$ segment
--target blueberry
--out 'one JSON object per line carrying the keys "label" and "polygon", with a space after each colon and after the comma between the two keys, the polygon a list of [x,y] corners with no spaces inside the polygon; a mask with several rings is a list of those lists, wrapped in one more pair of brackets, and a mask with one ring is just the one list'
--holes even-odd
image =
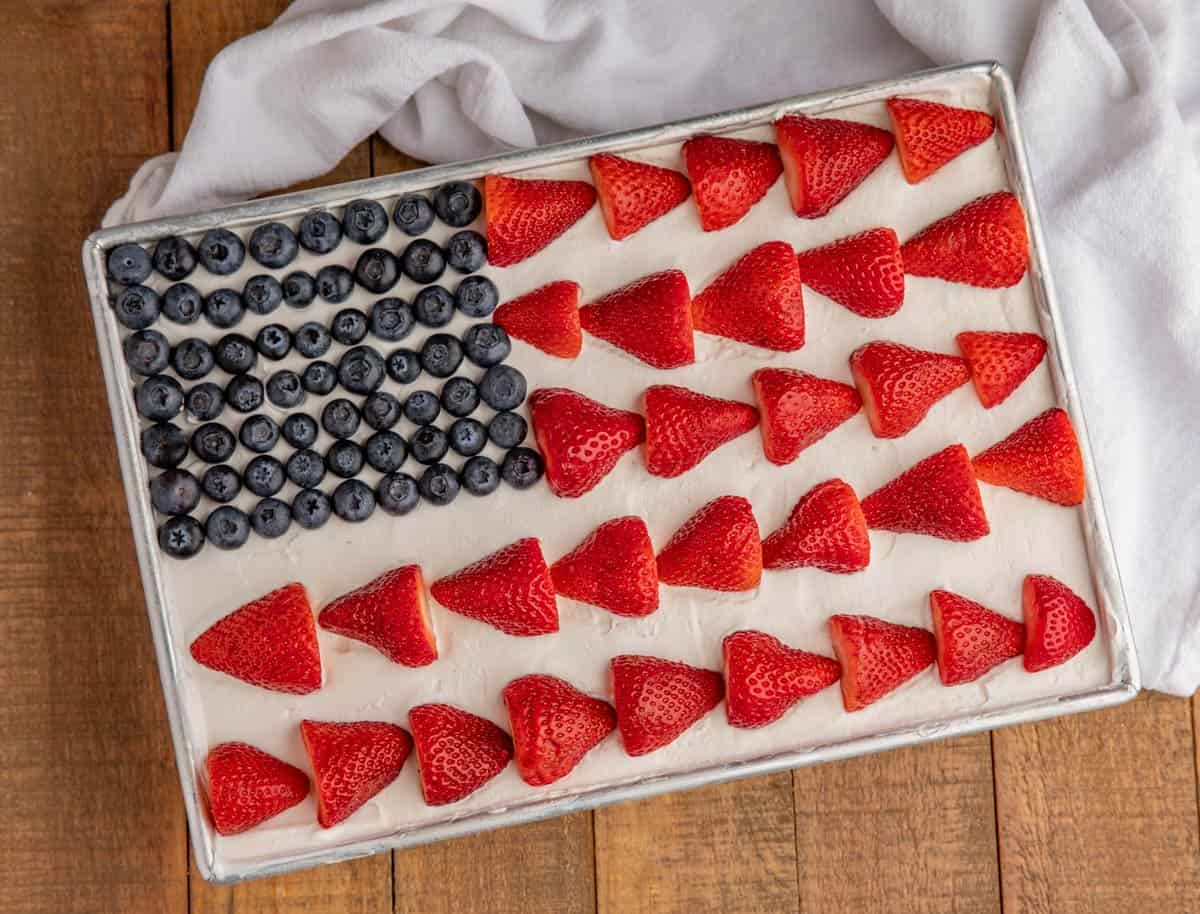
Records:
{"label": "blueberry", "polygon": [[402,406],[398,399],[391,394],[383,391],[375,391],[368,396],[363,405],[362,410],[363,418],[372,429],[379,430],[391,429],[400,419],[402,412]]}
{"label": "blueberry", "polygon": [[176,373],[185,380],[199,380],[209,373],[215,365],[215,357],[213,351],[204,340],[197,338],[186,338],[176,345],[171,354],[171,364]]}
{"label": "blueberry", "polygon": [[135,396],[136,410],[144,417],[155,422],[164,422],[173,419],[183,409],[184,397],[181,385],[173,378],[165,375],[155,375],[148,378],[138,387]]}
{"label": "blueberry", "polygon": [[290,527],[292,519],[290,507],[284,502],[276,498],[269,497],[261,500],[255,505],[250,514],[250,523],[257,534],[265,538],[276,538],[285,534]]}
{"label": "blueberry", "polygon": [[333,494],[333,510],[342,519],[349,522],[364,522],[373,512],[376,504],[374,493],[370,487],[360,480],[348,479],[338,485]]}
{"label": "blueberry", "polygon": [[194,323],[199,319],[203,309],[203,300],[198,290],[191,283],[181,282],[169,286],[163,294],[161,305],[163,315],[172,322],[183,325]]}
{"label": "blueberry", "polygon": [[292,516],[297,524],[306,529],[317,529],[324,525],[332,514],[332,505],[328,496],[319,490],[310,488],[303,490],[297,494],[292,503]]}
{"label": "blueberry", "polygon": [[436,463],[445,456],[449,448],[449,440],[447,434],[437,427],[430,425],[424,425],[413,435],[410,445],[410,451],[413,457],[420,463],[428,465]]}
{"label": "blueberry", "polygon": [[392,431],[378,431],[367,440],[364,447],[365,457],[368,464],[375,469],[383,473],[389,473],[398,469],[405,461],[407,454],[407,447],[403,439]]}
{"label": "blueberry", "polygon": [[189,242],[179,236],[170,236],[160,240],[156,245],[152,257],[154,268],[164,277],[172,282],[184,279],[196,268],[196,252]]}
{"label": "blueberry", "polygon": [[284,278],[282,285],[285,303],[294,308],[304,308],[311,304],[316,296],[316,286],[315,279],[308,273],[304,271],[294,271]]}
{"label": "blueberry", "polygon": [[175,467],[185,458],[187,450],[187,440],[182,431],[172,423],[157,423],[143,429],[140,438],[141,450],[148,463],[156,467],[164,469]]}
{"label": "blueberry", "polygon": [[302,449],[311,447],[318,437],[318,426],[316,420],[304,413],[295,413],[287,416],[282,425],[282,433],[284,438],[291,446]]}
{"label": "blueberry", "polygon": [[449,439],[451,447],[458,453],[463,456],[471,457],[481,452],[486,444],[487,440],[486,430],[482,423],[470,418],[460,418],[451,425],[449,432]]}
{"label": "blueberry", "polygon": [[285,474],[283,465],[276,458],[265,454],[253,458],[247,465],[244,471],[244,483],[247,489],[254,494],[264,497],[272,496],[278,493],[285,483]]}
{"label": "blueberry", "polygon": [[213,350],[216,362],[223,370],[233,375],[241,374],[251,371],[257,363],[257,355],[253,341],[244,335],[236,333],[232,333],[219,338]]}
{"label": "blueberry", "polygon": [[371,248],[361,254],[356,263],[353,273],[356,282],[370,292],[377,294],[385,293],[393,287],[399,279],[399,268],[396,258],[387,250],[380,248]]}
{"label": "blueberry", "polygon": [[418,488],[422,496],[434,505],[446,505],[453,501],[460,491],[460,482],[454,470],[445,464],[437,463],[426,470],[422,475],[418,483]]}
{"label": "blueberry", "polygon": [[255,228],[250,237],[248,247],[251,257],[262,266],[272,269],[283,268],[292,262],[297,255],[299,247],[295,234],[289,227],[279,222],[269,222]]}
{"label": "blueberry", "polygon": [[502,464],[501,471],[502,478],[516,489],[527,489],[538,481],[542,477],[544,466],[541,456],[534,450],[524,447],[516,447],[507,452]]}
{"label": "blueberry", "polygon": [[151,481],[149,486],[151,502],[155,510],[164,515],[184,515],[193,510],[199,502],[201,495],[200,484],[193,475],[185,470],[174,468],[166,470]]}
{"label": "blueberry", "polygon": [[403,411],[405,416],[411,421],[419,425],[423,425],[433,422],[440,412],[440,401],[433,393],[423,390],[419,390],[410,394],[404,404]]}
{"label": "blueberry", "polygon": [[344,398],[338,398],[328,402],[323,409],[321,419],[321,425],[330,435],[340,439],[347,439],[353,436],[359,428],[360,422],[360,414],[351,401]]}
{"label": "blueberry", "polygon": [[352,293],[354,286],[354,277],[350,270],[343,266],[334,264],[321,267],[316,276],[316,283],[317,293],[324,301],[335,304],[345,301]]}
{"label": "blueberry", "polygon": [[388,375],[396,382],[405,384],[413,382],[422,373],[418,354],[410,349],[400,348],[389,354],[386,360],[385,365]]}
{"label": "blueberry", "polygon": [[416,320],[426,326],[435,328],[444,326],[450,322],[454,313],[454,298],[444,287],[434,285],[424,288],[418,292],[414,298],[413,306]]}
{"label": "blueberry", "polygon": [[158,540],[160,547],[164,552],[174,558],[184,559],[192,557],[199,552],[205,541],[204,530],[195,518],[188,516],[169,517],[158,529]]}
{"label": "blueberry", "polygon": [[398,199],[393,212],[393,220],[395,224],[401,231],[410,236],[419,236],[431,227],[434,217],[434,210],[428,198],[419,194],[405,194]]}
{"label": "blueberry", "polygon": [[348,392],[361,395],[370,393],[382,386],[385,376],[385,367],[383,357],[371,346],[355,346],[344,353],[339,363],[338,372],[339,382]]}
{"label": "blueberry", "polygon": [[326,254],[335,249],[342,240],[342,225],[334,215],[327,211],[314,211],[304,216],[299,225],[299,242],[308,251],[318,254]]}
{"label": "blueberry", "polygon": [[487,252],[486,241],[482,235],[472,230],[464,230],[454,234],[446,243],[445,249],[448,266],[461,273],[474,273],[487,263]]}
{"label": "blueberry", "polygon": [[125,361],[133,372],[140,375],[148,376],[160,373],[166,368],[170,360],[171,350],[166,338],[159,332],[152,330],[141,330],[128,335],[124,340],[122,345]]}
{"label": "blueberry", "polygon": [[466,377],[455,377],[448,380],[443,386],[440,399],[442,407],[450,414],[457,417],[464,417],[470,415],[477,407],[479,403],[479,395],[475,384]]}
{"label": "blueberry", "polygon": [[250,523],[245,513],[233,506],[225,505],[217,508],[208,515],[205,526],[207,539],[217,548],[229,550],[235,549],[245,544],[250,534]]}
{"label": "blueberry", "polygon": [[497,325],[488,323],[484,323],[471,326],[463,335],[463,345],[466,357],[476,365],[487,368],[502,362],[511,353],[511,342],[505,330]]}
{"label": "blueberry", "polygon": [[109,251],[106,262],[108,275],[116,282],[126,285],[139,284],[149,277],[153,269],[150,256],[138,243],[126,243],[117,246]]}
{"label": "blueberry", "polygon": [[287,478],[301,488],[312,488],[318,485],[325,476],[325,465],[323,460],[317,452],[307,448],[293,452],[287,461],[285,469]]}
{"label": "blueberry", "polygon": [[419,491],[417,481],[407,474],[397,472],[385,475],[380,480],[376,489],[376,495],[379,507],[387,513],[396,516],[407,514],[415,507],[419,499]]}
{"label": "blueberry", "polygon": [[527,433],[527,423],[523,417],[510,411],[500,411],[490,421],[488,428],[489,438],[499,447],[506,449],[515,447],[523,441]]}
{"label": "blueberry", "polygon": [[209,422],[196,429],[191,435],[191,448],[197,457],[206,463],[215,464],[223,463],[231,457],[236,448],[236,440],[231,431],[219,423]]}
{"label": "blueberry", "polygon": [[449,334],[441,333],[429,336],[422,347],[420,356],[422,368],[434,377],[445,378],[451,376],[463,360],[463,348],[457,338]]}
{"label": "blueberry", "polygon": [[490,315],[496,308],[499,302],[499,293],[494,283],[484,275],[472,275],[461,281],[455,290],[455,300],[460,311],[466,316],[478,318]]}
{"label": "blueberry", "polygon": [[282,370],[276,372],[269,377],[266,383],[266,395],[269,401],[274,405],[281,408],[291,408],[300,405],[307,397],[299,376],[294,371]]}
{"label": "blueberry", "polygon": [[302,324],[296,331],[293,340],[293,344],[296,350],[307,359],[315,359],[325,354],[332,344],[332,336],[323,324],[313,321]]}
{"label": "blueberry", "polygon": [[368,328],[368,320],[362,311],[352,308],[339,310],[334,317],[331,327],[331,333],[334,340],[345,345],[355,345],[363,340],[367,334]]}
{"label": "blueberry", "polygon": [[369,320],[371,333],[379,339],[390,342],[400,341],[409,335],[415,323],[415,319],[412,308],[409,303],[399,298],[392,297],[379,300],[372,307]]}
{"label": "blueberry", "polygon": [[387,232],[388,218],[383,206],[374,200],[358,199],[347,204],[343,213],[343,227],[345,235],[353,241],[363,245],[376,243]]}
{"label": "blueberry", "polygon": [[357,475],[361,470],[364,464],[364,455],[361,447],[353,441],[345,440],[339,440],[334,443],[327,452],[325,458],[326,467],[333,474],[344,479],[351,478]]}
{"label": "blueberry", "polygon": [[448,225],[459,228],[469,225],[480,213],[483,203],[480,192],[473,184],[461,181],[455,181],[443,185],[437,189],[434,198],[434,206],[439,218]]}
{"label": "blueberry", "polygon": [[489,368],[481,380],[479,386],[480,395],[484,402],[497,411],[513,409],[525,399],[527,389],[526,380],[522,373],[509,365],[499,364]]}
{"label": "blueberry", "polygon": [[160,296],[153,289],[140,285],[132,285],[123,289],[117,296],[114,302],[114,312],[119,323],[131,330],[142,330],[151,326],[157,319],[161,310]]}
{"label": "blueberry", "polygon": [[466,490],[473,495],[480,496],[489,494],[498,488],[501,480],[501,470],[493,460],[486,456],[472,456],[464,465],[460,474],[462,483]]}
{"label": "blueberry", "polygon": [[440,247],[429,239],[420,238],[409,243],[401,254],[400,264],[404,274],[414,281],[421,284],[433,283],[444,273],[446,265],[444,255]]}
{"label": "blueberry", "polygon": [[226,329],[231,328],[240,322],[244,316],[245,308],[241,295],[237,291],[227,288],[214,290],[204,300],[203,310],[207,319],[213,326]]}
{"label": "blueberry", "polygon": [[243,264],[245,257],[245,246],[240,237],[227,229],[216,228],[207,232],[200,241],[197,252],[200,261],[207,271],[215,275],[228,275],[237,271]]}
{"label": "blueberry", "polygon": [[196,385],[188,390],[185,400],[187,412],[190,417],[201,422],[214,420],[220,415],[224,408],[224,392],[220,386],[209,382]]}
{"label": "blueberry", "polygon": [[231,379],[225,390],[226,401],[234,409],[243,413],[249,413],[253,412],[262,406],[264,399],[264,390],[261,381],[251,375],[240,374]]}
{"label": "blueberry", "polygon": [[239,430],[239,439],[244,446],[255,453],[265,453],[271,450],[279,440],[280,430],[276,422],[265,414],[256,414],[246,419],[242,424]]}
{"label": "blueberry", "polygon": [[337,373],[335,367],[324,361],[313,361],[306,366],[301,376],[302,382],[305,390],[318,396],[327,394],[333,390],[337,382]]}
{"label": "blueberry", "polygon": [[272,313],[284,302],[284,290],[279,281],[272,276],[265,274],[259,274],[248,279],[243,288],[243,300],[247,309],[257,314],[264,315]]}
{"label": "blueberry", "polygon": [[266,358],[277,361],[285,357],[292,348],[292,339],[291,334],[286,326],[277,323],[263,326],[256,335],[254,346]]}
{"label": "blueberry", "polygon": [[238,473],[231,466],[220,464],[208,468],[202,478],[201,485],[205,495],[211,499],[220,503],[226,503],[232,501],[240,492],[242,488],[242,480]]}

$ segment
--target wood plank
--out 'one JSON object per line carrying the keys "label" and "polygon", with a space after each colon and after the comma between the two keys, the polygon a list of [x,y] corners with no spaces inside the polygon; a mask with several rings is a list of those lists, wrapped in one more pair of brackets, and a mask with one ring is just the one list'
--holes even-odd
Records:
{"label": "wood plank", "polygon": [[389,854],[383,854],[336,865],[228,886],[211,886],[195,876],[191,882],[191,914],[345,914],[392,914],[392,900]]}

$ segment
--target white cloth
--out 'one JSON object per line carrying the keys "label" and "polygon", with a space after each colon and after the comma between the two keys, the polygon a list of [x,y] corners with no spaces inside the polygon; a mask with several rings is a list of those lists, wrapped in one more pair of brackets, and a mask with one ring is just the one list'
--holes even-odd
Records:
{"label": "white cloth", "polygon": [[1060,294],[1147,686],[1189,695],[1200,683],[1200,344],[1200,2],[1189,0],[682,0],[472,0],[455,4],[433,0],[297,0],[272,27],[233,43],[214,60],[205,78],[196,116],[180,153],[151,160],[134,176],[129,193],[109,209],[106,224],[185,212],[242,199],[326,172],[354,145],[378,130],[396,147],[428,161],[462,160],[502,149],[709,112],[940,64],[995,58],[1018,75],[1019,101]]}

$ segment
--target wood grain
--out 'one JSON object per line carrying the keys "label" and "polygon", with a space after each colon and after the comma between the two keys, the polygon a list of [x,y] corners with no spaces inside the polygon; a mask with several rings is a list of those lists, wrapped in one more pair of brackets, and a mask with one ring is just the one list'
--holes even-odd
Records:
{"label": "wood grain", "polygon": [[191,880],[191,914],[323,914],[391,914],[393,907],[388,853],[348,862],[230,886],[213,886],[194,876]]}

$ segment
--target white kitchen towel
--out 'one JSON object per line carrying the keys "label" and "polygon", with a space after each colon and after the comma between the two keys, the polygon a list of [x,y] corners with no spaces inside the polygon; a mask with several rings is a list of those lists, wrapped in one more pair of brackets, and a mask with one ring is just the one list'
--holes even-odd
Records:
{"label": "white kitchen towel", "polygon": [[444,161],[734,107],[941,64],[997,58],[1017,74],[1019,102],[1075,363],[1148,687],[1189,695],[1200,683],[1200,428],[1200,3],[1190,0],[685,0],[481,0],[453,3],[432,0],[296,0],[273,26],[228,46],[209,66],[193,123],[180,152],[149,161],[133,177],[129,193],[110,208],[105,224],[152,218],[235,201],[327,172],[350,148],[377,130],[393,145],[424,160]]}

